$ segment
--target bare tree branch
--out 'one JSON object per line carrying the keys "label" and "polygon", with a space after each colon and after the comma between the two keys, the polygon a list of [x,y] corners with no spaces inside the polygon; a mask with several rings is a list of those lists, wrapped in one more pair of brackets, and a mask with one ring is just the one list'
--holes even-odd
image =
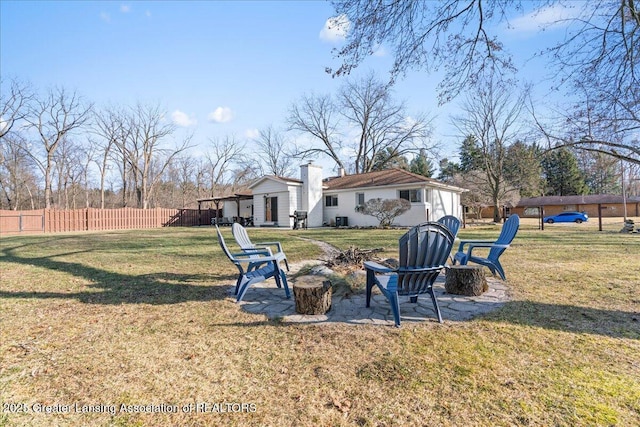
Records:
{"label": "bare tree branch", "polygon": [[[298,154],[307,155],[321,153],[334,160],[338,167],[351,170],[355,173],[364,173],[372,171],[375,167],[384,168],[386,164],[375,161],[382,159],[392,162],[398,157],[411,153],[418,154],[422,150],[431,151],[436,147],[429,144],[428,139],[431,130],[429,120],[421,114],[409,118],[404,103],[393,102],[390,86],[382,83],[371,74],[357,81],[347,81],[338,94],[335,101],[329,96],[311,98],[305,97],[291,109],[290,123],[291,128],[308,133],[322,142],[322,148],[306,147]],[[354,136],[348,140],[338,138],[336,130],[340,126]],[[379,156],[385,153],[393,153],[393,156]]]}
{"label": "bare tree branch", "polygon": [[499,22],[505,19],[506,9],[510,6],[521,8],[519,1],[478,0],[433,2],[418,0],[395,1],[391,0],[370,1],[366,0],[334,0],[333,4],[337,14],[348,17],[349,27],[346,45],[335,52],[335,56],[343,60],[342,65],[336,69],[326,69],[334,76],[348,75],[368,56],[373,54],[382,43],[388,44],[395,55],[393,67],[390,72],[392,81],[411,69],[423,69],[430,72],[445,68],[447,73],[439,86],[439,98],[441,103],[448,102],[460,93],[463,88],[486,75],[494,72],[507,76],[508,72],[514,71],[510,56],[505,53],[501,43],[487,32],[487,25],[495,20]]}
{"label": "bare tree branch", "polygon": [[0,140],[10,131],[16,122],[25,118],[28,113],[28,105],[33,99],[33,94],[29,85],[13,79],[8,82],[0,77],[0,87],[2,90],[0,93]]}
{"label": "bare tree branch", "polygon": [[35,152],[29,152],[43,172],[45,183],[44,195],[45,199],[45,208],[50,208],[52,199],[52,169],[54,165],[54,155],[60,143],[71,133],[85,126],[91,117],[92,105],[84,105],[78,94],[74,92],[69,95],[62,87],[49,91],[44,99],[35,99],[31,105],[25,120],[39,135],[39,141],[44,151],[42,158]]}
{"label": "bare tree branch", "polygon": [[271,126],[259,131],[259,136],[253,140],[257,146],[256,161],[262,170],[262,174],[281,176],[289,176],[293,174],[293,160],[295,153],[290,153],[290,145],[283,133]]}

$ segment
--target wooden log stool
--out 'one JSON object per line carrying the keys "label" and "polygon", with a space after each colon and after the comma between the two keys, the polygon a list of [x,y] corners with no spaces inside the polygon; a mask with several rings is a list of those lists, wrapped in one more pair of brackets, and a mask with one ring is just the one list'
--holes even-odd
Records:
{"label": "wooden log stool", "polygon": [[446,273],[445,288],[446,292],[452,294],[470,296],[478,296],[489,289],[483,270],[481,266],[461,265],[455,265],[448,268]]}
{"label": "wooden log stool", "polygon": [[330,310],[331,306],[332,289],[330,281],[325,280],[321,277],[317,276],[302,276],[297,278],[293,286],[293,291],[295,300],[296,312],[300,314],[312,315],[323,314]]}

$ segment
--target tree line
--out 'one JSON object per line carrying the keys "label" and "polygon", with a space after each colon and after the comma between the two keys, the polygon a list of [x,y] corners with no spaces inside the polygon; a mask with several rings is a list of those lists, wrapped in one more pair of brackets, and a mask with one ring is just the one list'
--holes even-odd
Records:
{"label": "tree line", "polygon": [[167,113],[158,105],[109,106],[101,108],[62,88],[55,88],[39,94],[32,86],[15,79],[2,81],[0,136],[0,208],[13,209],[100,207],[194,207],[197,199],[231,194],[244,188],[253,180],[262,175],[297,176],[297,163],[324,155],[349,173],[361,173],[403,165],[398,163],[408,155],[415,156],[411,166],[417,171],[434,164],[428,158],[434,147],[430,143],[430,121],[422,114],[409,114],[404,103],[395,100],[390,88],[371,74],[360,80],[348,80],[336,94],[304,95],[290,107],[284,130],[272,125],[259,131],[256,137],[243,139],[232,136],[209,138],[203,143],[195,144],[192,136],[180,137],[177,126],[166,119]]}
{"label": "tree line", "polygon": [[[459,131],[469,138],[462,144],[460,164],[445,163],[443,170],[452,169],[448,178],[473,190],[465,196],[496,207],[493,217],[498,218],[497,208],[517,194],[584,193],[590,185],[593,192],[608,192],[615,158],[620,160],[620,170],[628,163],[629,183],[635,179],[640,158],[640,9],[636,0],[606,0],[584,1],[541,0],[526,2],[514,0],[447,0],[436,2],[413,0],[402,1],[332,0],[335,10],[348,30],[345,44],[334,52],[343,63],[337,68],[328,68],[327,72],[335,76],[348,75],[383,45],[394,54],[388,82],[393,82],[409,70],[444,71],[444,76],[437,89],[441,105],[463,96],[461,116],[454,122]],[[546,58],[549,69],[554,72],[554,90],[563,90],[575,101],[573,105],[561,105],[545,118],[539,104],[525,96],[512,96],[518,70],[499,36],[499,29],[510,25],[511,12],[525,10],[525,5],[533,10],[527,20],[548,15],[557,17],[542,24],[546,28],[561,26],[566,36],[555,44],[542,47],[537,55]],[[536,143],[525,149],[519,118],[526,110],[536,132],[527,139]],[[580,180],[570,160],[576,149],[581,153],[584,179]],[[553,151],[540,162],[542,155]],[[584,152],[596,154],[587,157]]]}
{"label": "tree line", "polygon": [[[440,169],[439,178],[471,190],[465,196],[467,205],[502,205],[521,197],[546,194],[618,193],[624,167],[627,190],[635,189],[640,163],[640,86],[638,68],[640,53],[640,12],[633,0],[583,2],[533,1],[539,13],[546,7],[568,6],[579,12],[555,22],[568,26],[566,39],[541,51],[557,71],[557,86],[572,94],[575,103],[541,111],[540,103],[532,100],[529,88],[518,83],[516,69],[498,37],[490,31],[507,20],[508,11],[522,8],[521,1],[397,1],[335,0],[333,6],[349,25],[346,44],[335,53],[344,62],[339,68],[326,70],[335,76],[347,75],[383,43],[394,53],[394,63],[387,82],[372,74],[359,79],[348,78],[334,94],[305,94],[292,103],[282,127],[268,126],[251,139],[229,136],[198,141],[183,137],[159,105],[143,105],[99,107],[60,87],[42,92],[15,78],[0,80],[0,208],[11,209],[97,207],[192,207],[196,199],[233,193],[245,187],[253,179],[262,175],[296,176],[295,164],[306,159],[322,157],[351,174],[398,167],[431,177]],[[432,122],[425,112],[409,112],[405,104],[393,97],[393,83],[410,69],[446,71],[438,92],[440,103],[459,101],[459,114],[451,118],[461,142],[458,153],[441,153],[439,144],[432,141]]]}
{"label": "tree line", "polygon": [[[262,175],[295,176],[297,161],[324,155],[349,173],[363,173],[396,167],[472,190],[463,195],[464,204],[474,209],[517,202],[520,197],[620,192],[621,174],[619,159],[598,150],[582,150],[575,146],[558,144],[552,151],[543,145],[525,89],[518,96],[515,86],[510,90],[487,80],[482,90],[470,90],[459,104],[459,112],[451,120],[462,140],[458,152],[439,157],[438,145],[431,142],[431,123],[425,114],[409,115],[403,103],[394,100],[390,88],[372,75],[359,80],[349,80],[336,95],[304,95],[290,107],[286,130],[268,126],[252,139],[241,140],[235,137],[209,138],[201,149],[205,155],[194,155],[191,136],[177,139],[177,126],[165,119],[166,113],[157,104],[99,108],[62,89],[53,89],[40,96],[29,86],[12,79],[7,86],[11,90],[2,99],[3,115],[0,138],[0,209],[14,209],[99,207],[195,207],[197,199],[236,193]],[[628,195],[637,189],[638,164],[629,163],[627,173]]]}

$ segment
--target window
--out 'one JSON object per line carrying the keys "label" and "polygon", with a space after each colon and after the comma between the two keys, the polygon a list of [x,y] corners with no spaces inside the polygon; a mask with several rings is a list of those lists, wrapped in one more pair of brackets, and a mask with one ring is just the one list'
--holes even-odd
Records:
{"label": "window", "polygon": [[410,202],[421,202],[421,196],[422,192],[421,189],[411,189],[407,190],[400,190],[399,193],[399,198],[407,200]]}
{"label": "window", "polygon": [[358,212],[363,213],[365,208],[365,194],[363,193],[355,193],[355,212]]}
{"label": "window", "polygon": [[278,215],[277,202],[277,197],[265,197],[265,222],[277,222]]}
{"label": "window", "polygon": [[524,215],[527,216],[539,216],[539,208],[537,207],[528,207],[524,209]]}
{"label": "window", "polygon": [[327,207],[331,207],[338,206],[338,199],[337,195],[329,195],[325,196],[325,206]]}
{"label": "window", "polygon": [[575,205],[564,205],[563,207],[563,211],[577,211],[577,206]]}

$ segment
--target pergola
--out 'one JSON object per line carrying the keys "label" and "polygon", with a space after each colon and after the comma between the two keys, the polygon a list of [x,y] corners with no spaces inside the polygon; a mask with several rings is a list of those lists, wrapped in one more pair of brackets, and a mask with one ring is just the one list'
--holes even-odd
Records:
{"label": "pergola", "polygon": [[217,217],[220,210],[220,202],[235,202],[237,207],[237,216],[240,217],[240,200],[249,200],[253,199],[253,195],[245,193],[238,193],[232,195],[226,196],[222,196],[207,198],[197,199],[198,205],[198,213],[200,218],[202,203],[209,202],[213,202],[216,207],[216,215]]}

